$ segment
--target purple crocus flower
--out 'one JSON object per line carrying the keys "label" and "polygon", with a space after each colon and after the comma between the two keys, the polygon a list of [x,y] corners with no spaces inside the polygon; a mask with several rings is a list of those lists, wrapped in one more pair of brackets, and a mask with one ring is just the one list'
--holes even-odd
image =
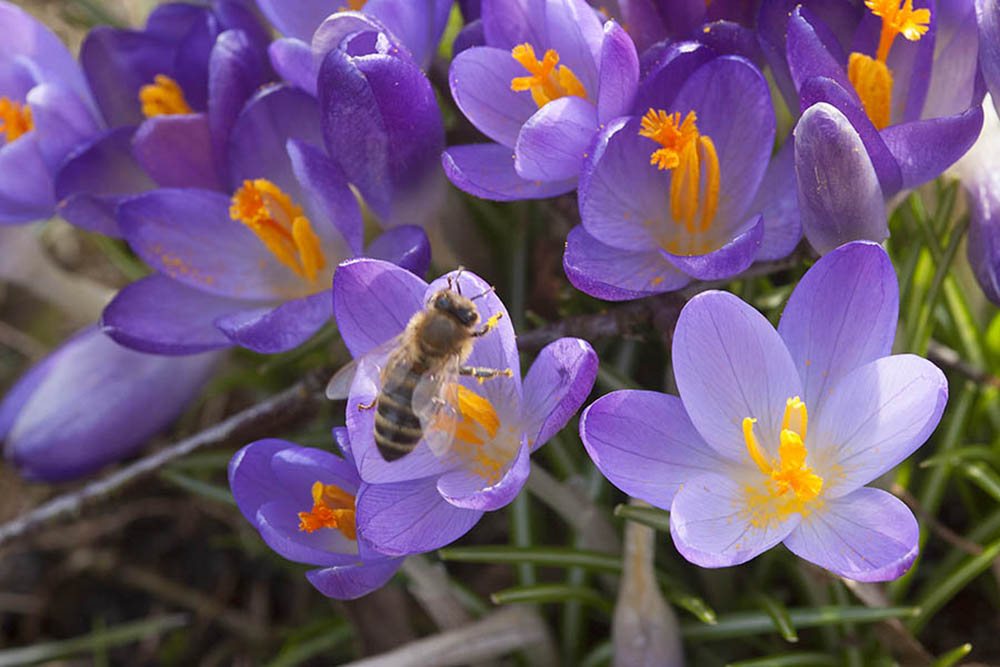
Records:
{"label": "purple crocus flower", "polygon": [[96,107],[79,66],[66,48],[51,31],[21,9],[7,2],[0,2],[0,29],[4,36],[0,51],[0,224],[18,223],[52,217],[56,203],[53,180],[59,165],[70,151],[96,134],[100,128]]}
{"label": "purple crocus flower", "polygon": [[99,26],[89,33],[81,49],[81,61],[108,128],[72,154],[57,174],[56,187],[60,215],[80,227],[120,237],[115,220],[115,206],[130,195],[158,187],[217,187],[228,179],[225,150],[229,133],[244,103],[265,83],[273,78],[266,56],[267,32],[253,14],[238,1],[218,0],[210,6],[175,3],[162,4],[151,13],[144,30],[128,30]]}
{"label": "purple crocus flower", "polygon": [[341,458],[329,452],[295,445],[282,440],[272,439],[259,440],[244,447],[234,455],[229,465],[229,481],[233,495],[243,515],[259,531],[262,538],[272,549],[287,559],[320,567],[306,573],[307,578],[322,594],[339,599],[352,599],[365,595],[388,581],[403,561],[371,550],[364,539],[364,529],[355,519],[365,506],[358,489],[364,488],[351,457],[345,429],[335,429],[334,435],[345,458]]}
{"label": "purple crocus flower", "polygon": [[898,288],[891,262],[880,245],[863,241],[850,243],[826,255],[808,271],[790,297],[777,330],[757,311],[731,294],[711,290],[694,297],[682,310],[673,338],[672,359],[680,397],[646,391],[618,391],[603,397],[587,408],[581,418],[581,435],[588,453],[609,480],[624,491],[670,512],[671,533],[676,549],[691,562],[708,568],[744,563],[781,542],[799,556],[846,578],[864,581],[892,580],[907,570],[918,553],[918,524],[906,505],[886,491],[864,486],[896,466],[928,438],[940,419],[948,395],[945,376],[931,362],[913,355],[890,355],[898,314]]}
{"label": "purple crocus flower", "polygon": [[4,456],[24,477],[50,482],[68,481],[88,475],[106,464],[129,456],[172,422],[201,390],[218,359],[218,354],[204,354],[177,359],[141,353],[121,347],[95,328],[91,327],[74,336],[19,379],[0,404],[0,439],[4,444]]}
{"label": "purple crocus flower", "polygon": [[748,0],[714,0],[708,3],[698,0],[618,0],[620,18],[641,53],[657,42],[669,39],[700,39],[698,32],[704,24],[723,20],[745,25],[752,25],[756,3]]}
{"label": "purple crocus flower", "polygon": [[[928,1],[868,0],[863,11],[843,3],[797,3],[779,0],[761,6],[761,40],[780,86],[794,89],[796,103],[804,112],[795,130],[795,158],[803,232],[818,251],[826,252],[851,239],[881,240],[888,235],[883,205],[878,205],[878,192],[883,200],[934,178],[966,152],[980,132],[982,90],[976,84],[977,58],[977,29],[971,0],[941,3],[935,13]],[[825,103],[812,114],[806,110]]]}
{"label": "purple crocus flower", "polygon": [[681,42],[667,50],[662,65],[645,79],[635,106],[641,115],[624,116],[608,123],[599,134],[585,162],[579,188],[579,205],[582,224],[570,231],[564,256],[565,273],[576,287],[600,299],[623,300],[678,289],[693,279],[727,278],[747,268],[755,259],[774,259],[788,255],[800,238],[793,191],[787,187],[792,165],[789,142],[772,162],[771,155],[775,133],[775,118],[766,81],[754,64],[740,56],[718,56],[712,48]]}
{"label": "purple crocus flower", "polygon": [[450,89],[457,105],[471,122],[495,143],[454,146],[447,149],[442,158],[447,176],[459,188],[480,197],[499,201],[548,197],[573,190],[597,130],[632,108],[639,75],[639,63],[635,47],[626,32],[613,20],[605,24],[584,0],[485,0],[482,9],[482,25],[485,45],[465,49],[454,58],[449,73]]}
{"label": "purple crocus flower", "polygon": [[274,86],[258,93],[241,111],[228,136],[228,181],[222,189],[163,188],[130,198],[118,207],[118,222],[128,243],[157,273],[124,288],[104,312],[102,322],[108,334],[126,346],[163,354],[184,354],[236,344],[265,354],[289,350],[307,339],[331,318],[330,283],[337,262],[364,253],[398,262],[421,273],[429,264],[429,245],[422,229],[406,226],[392,229],[363,249],[363,225],[358,204],[339,168],[316,146],[322,143],[317,103],[309,94],[289,86]]}
{"label": "purple crocus flower", "polygon": [[[597,357],[587,341],[564,337],[543,349],[522,382],[514,333],[504,305],[483,280],[467,271],[445,275],[429,285],[418,277],[387,262],[359,258],[339,265],[334,280],[334,311],[345,345],[359,362],[349,393],[346,421],[353,453],[361,478],[375,489],[391,490],[396,485],[421,480],[411,504],[414,521],[404,524],[373,515],[369,520],[359,509],[359,526],[367,526],[374,547],[389,554],[433,549],[458,537],[476,522],[483,511],[498,509],[510,502],[522,487],[529,472],[529,455],[564,426],[590,392],[596,375]],[[411,453],[389,463],[379,453],[374,440],[374,411],[359,408],[372,402],[379,391],[380,369],[391,350],[383,345],[401,333],[412,316],[425,308],[429,298],[450,283],[467,296],[480,295],[474,301],[482,321],[492,323],[492,330],[476,340],[468,365],[511,371],[510,377],[498,377],[479,383],[469,377],[459,380],[456,411],[459,422],[451,448],[437,453],[422,439]],[[438,517],[433,530],[417,519],[429,512]],[[380,504],[387,511],[397,497],[383,494]]]}

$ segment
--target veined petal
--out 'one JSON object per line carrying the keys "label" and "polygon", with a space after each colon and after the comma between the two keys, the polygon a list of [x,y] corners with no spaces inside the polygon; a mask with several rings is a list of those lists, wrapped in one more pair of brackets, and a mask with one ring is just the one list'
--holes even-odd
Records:
{"label": "veined petal", "polygon": [[887,472],[907,457],[927,439],[938,424],[948,398],[947,381],[940,369],[925,359],[909,354],[884,357],[859,367],[845,376],[829,390],[830,394],[820,412],[810,421],[807,444],[817,473],[825,479],[823,494],[825,498],[841,497]]}
{"label": "veined petal", "polygon": [[747,502],[745,490],[737,480],[714,473],[708,473],[686,481],[676,494],[670,508],[671,536],[678,551],[688,560],[700,566],[713,568],[737,565],[748,561],[784,540],[798,525],[802,515],[792,513],[782,520],[755,526],[745,517]]}
{"label": "veined petal", "polygon": [[979,31],[979,61],[984,80],[992,98],[994,106],[1000,116],[1000,8],[991,0],[975,0],[975,7],[977,24]]}
{"label": "veined petal", "polygon": [[522,412],[521,422],[533,452],[565,426],[570,419],[579,409],[591,391],[596,377],[598,361],[596,353],[588,342],[575,338],[562,338],[544,347],[527,373],[523,385]]}
{"label": "veined petal", "polygon": [[518,175],[526,180],[560,181],[577,177],[587,156],[587,151],[593,137],[598,130],[597,109],[593,104],[578,96],[567,96],[552,101],[541,108],[524,123],[517,138],[514,150],[515,159],[514,164]]}
{"label": "veined petal", "polygon": [[747,269],[753,262],[762,243],[764,232],[763,216],[755,215],[734,230],[732,238],[720,248],[703,255],[679,255],[661,251],[664,257],[676,267],[688,275],[703,280],[714,280],[732,277]]}
{"label": "veined petal", "polygon": [[796,529],[783,542],[793,553],[838,575],[857,581],[889,581],[897,578],[909,569],[918,552],[919,527],[911,511],[901,500],[883,490],[865,487],[839,498],[826,501],[821,509],[804,518]]}
{"label": "veined petal", "polygon": [[212,137],[209,127],[209,117],[205,114],[155,115],[142,123],[133,138],[133,150],[137,163],[162,187],[197,187],[212,190],[223,190],[216,168],[216,163],[212,150]]}
{"label": "veined petal", "polygon": [[604,38],[602,43],[597,103],[598,119],[600,123],[606,123],[619,116],[626,115],[631,109],[637,93],[639,74],[639,61],[635,46],[628,34],[613,20],[604,24]]}
{"label": "veined petal", "polygon": [[675,329],[672,350],[675,377],[683,404],[695,427],[710,446],[723,457],[734,462],[750,461],[742,431],[742,421],[748,417],[756,419],[755,429],[762,446],[776,456],[786,399],[801,395],[801,383],[791,356],[777,332],[760,313],[733,295],[725,292],[707,291],[692,298],[682,310]]}
{"label": "veined petal", "polygon": [[383,560],[371,561],[362,561],[347,565],[330,567],[308,571],[305,576],[316,589],[328,597],[347,600],[359,598],[384,585],[395,573],[402,564],[402,559],[387,558]]}
{"label": "veined petal", "polygon": [[313,96],[317,94],[318,65],[313,56],[312,49],[309,43],[295,38],[281,38],[272,42],[268,49],[271,64],[278,76]]}
{"label": "veined petal", "polygon": [[99,127],[89,106],[76,92],[61,82],[36,85],[27,94],[25,101],[30,108],[32,120],[39,148],[50,173],[54,173],[72,149],[85,143],[98,134]]}
{"label": "veined petal", "polygon": [[285,0],[257,0],[257,5],[261,12],[278,31],[285,36],[307,41],[311,39],[315,31],[325,18],[339,9],[344,4],[339,0],[299,0],[294,3],[289,3]]}
{"label": "veined petal", "polygon": [[391,262],[414,273],[417,277],[424,275],[428,269],[431,257],[430,243],[424,228],[413,225],[402,225],[387,230],[373,240],[365,250],[365,255],[374,259],[380,259]]}
{"label": "veined petal", "polygon": [[494,143],[451,146],[442,153],[442,163],[447,177],[459,189],[481,198],[499,201],[546,198],[569,192],[576,188],[577,178],[572,178],[555,182],[530,181],[519,176],[515,169],[514,151],[506,146]]}
{"label": "veined petal", "polygon": [[859,240],[837,248],[820,259],[803,277],[792,293],[784,309],[778,330],[792,356],[803,382],[803,400],[812,414],[819,414],[829,395],[828,389],[857,367],[890,354],[894,338],[898,314],[898,284],[890,259],[880,245]]}
{"label": "veined petal", "polygon": [[800,7],[796,7],[789,18],[787,24],[786,53],[789,69],[796,88],[799,89],[808,78],[821,77],[831,79],[840,85],[844,90],[853,91],[844,66],[831,54],[811,23],[803,15]]}
{"label": "veined petal", "polygon": [[502,508],[511,502],[521,490],[530,472],[530,448],[526,437],[522,437],[522,442],[517,454],[509,464],[500,480],[492,484],[474,472],[461,467],[444,474],[437,480],[437,490],[447,502],[457,507],[475,511],[491,511]]}
{"label": "veined petal", "polygon": [[771,161],[753,201],[747,210],[751,214],[759,213],[763,216],[764,232],[756,257],[757,262],[784,258],[792,252],[802,238],[802,230],[798,202],[797,189],[788,185],[795,180],[794,145],[794,137],[790,133],[781,148]]}
{"label": "veined petal", "polygon": [[967,152],[979,136],[983,123],[983,110],[981,105],[954,116],[916,121],[889,126],[881,132],[886,144],[898,162],[902,173],[903,188],[913,188],[935,178]]}
{"label": "veined petal", "polygon": [[0,147],[0,223],[25,222],[50,217],[55,207],[52,179],[45,164],[36,133],[32,132]]}
{"label": "veined petal", "polygon": [[524,68],[511,57],[510,51],[489,46],[469,49],[458,54],[452,62],[449,72],[449,83],[454,100],[461,111],[474,125],[488,137],[508,147],[514,146],[522,124],[538,110],[530,95],[511,90],[511,80],[524,74]]}
{"label": "veined petal", "polygon": [[622,390],[605,395],[586,408],[580,418],[580,436],[588,453],[601,472],[617,487],[629,495],[639,498],[655,506],[669,510],[675,495],[682,485],[702,474],[722,472],[732,464],[717,456],[695,429],[678,397],[651,391]]}
{"label": "veined petal", "polygon": [[837,108],[825,103],[818,103],[806,110],[795,129],[795,157],[802,225],[805,236],[819,252],[825,253],[848,241],[863,239],[881,241],[889,235],[882,192],[875,170],[860,138],[846,117]]}
{"label": "veined petal", "polygon": [[270,354],[291,350],[306,341],[328,322],[332,315],[332,302],[330,290],[323,290],[314,294],[290,300],[276,307],[263,307],[253,310],[244,310],[217,318],[214,323],[233,343],[259,353]]}

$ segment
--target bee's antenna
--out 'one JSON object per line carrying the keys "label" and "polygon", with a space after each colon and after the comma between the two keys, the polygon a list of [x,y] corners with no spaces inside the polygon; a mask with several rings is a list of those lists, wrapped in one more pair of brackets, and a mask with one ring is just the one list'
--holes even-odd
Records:
{"label": "bee's antenna", "polygon": [[490,293],[495,292],[496,287],[492,285],[481,293],[471,298],[472,301],[476,300],[485,296]]}
{"label": "bee's antenna", "polygon": [[462,293],[461,292],[460,277],[465,268],[464,266],[459,266],[456,271],[453,278],[449,276],[448,281],[449,289],[453,289],[453,283],[454,285],[454,289],[461,297]]}

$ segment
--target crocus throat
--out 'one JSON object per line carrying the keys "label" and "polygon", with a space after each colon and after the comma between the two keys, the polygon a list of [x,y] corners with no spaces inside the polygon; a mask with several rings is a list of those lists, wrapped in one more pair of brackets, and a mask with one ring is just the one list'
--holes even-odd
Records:
{"label": "crocus throat", "polygon": [[356,525],[356,497],[335,485],[324,485],[321,481],[316,481],[311,488],[313,507],[309,512],[298,512],[299,524],[299,530],[311,533],[322,528],[329,528],[339,530],[343,536],[351,540],[357,540]]}
{"label": "crocus throat", "polygon": [[154,78],[154,83],[143,86],[139,92],[139,98],[142,108],[142,112],[146,118],[162,115],[177,115],[194,113],[186,101],[182,90],[177,82],[168,76],[158,73]]}
{"label": "crocus throat", "polygon": [[546,51],[541,61],[537,60],[533,47],[527,42],[512,48],[511,56],[532,75],[524,77],[516,77],[511,80],[511,89],[518,92],[529,90],[536,105],[540,108],[552,100],[571,95],[586,98],[586,92],[583,85],[569,67],[563,65],[556,68],[560,59],[558,54],[553,48]]}
{"label": "crocus throat", "polygon": [[33,130],[34,126],[31,109],[29,105],[13,101],[6,97],[0,97],[0,133],[5,134],[5,142],[9,143],[14,141],[24,134]]}
{"label": "crocus throat", "polygon": [[889,125],[891,113],[891,93],[893,82],[892,72],[887,66],[887,58],[895,37],[901,33],[906,40],[917,41],[927,32],[931,16],[928,9],[913,10],[912,0],[905,0],[901,6],[897,0],[866,0],[865,5],[883,21],[875,59],[858,52],[850,53],[848,63],[848,77],[857,92],[867,114],[877,129],[882,129]]}
{"label": "crocus throat", "polygon": [[309,219],[303,215],[302,208],[294,204],[289,196],[267,179],[257,179],[252,181],[246,180],[232,197],[230,211],[231,218],[244,224],[252,230],[282,264],[288,267],[301,277],[311,282],[315,281],[318,274],[327,264],[319,239],[313,231]]}
{"label": "crocus throat", "polygon": [[497,483],[502,477],[507,464],[516,452],[519,443],[513,444],[508,436],[513,433],[501,430],[501,421],[492,403],[487,399],[461,385],[455,384],[451,398],[454,415],[439,415],[438,427],[453,430],[454,436],[451,453],[461,461],[464,467],[477,475],[490,485]]}
{"label": "crocus throat", "polygon": [[[673,220],[684,225],[689,234],[708,231],[711,227],[718,205],[720,182],[719,160],[711,137],[700,134],[697,127],[697,114],[690,110],[681,123],[679,112],[669,114],[662,110],[650,109],[642,119],[639,135],[651,139],[663,147],[651,153],[650,163],[662,170],[673,170],[670,193],[670,207]],[[705,168],[705,182],[702,183],[702,164]]]}
{"label": "crocus throat", "polygon": [[804,464],[808,453],[804,444],[807,428],[807,408],[798,396],[787,400],[780,435],[778,459],[769,459],[766,452],[759,444],[754,433],[755,418],[745,417],[742,423],[743,434],[750,457],[766,479],[763,487],[749,486],[745,489],[748,519],[755,526],[762,527],[785,520],[792,513],[807,514],[816,502],[823,488],[824,480]]}

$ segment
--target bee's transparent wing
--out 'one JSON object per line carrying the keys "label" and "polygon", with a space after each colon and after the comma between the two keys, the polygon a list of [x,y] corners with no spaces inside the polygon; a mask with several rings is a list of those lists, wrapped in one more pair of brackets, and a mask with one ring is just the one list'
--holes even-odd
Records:
{"label": "bee's transparent wing", "polygon": [[444,457],[451,449],[461,417],[459,410],[458,395],[459,358],[456,356],[448,361],[441,369],[423,375],[414,390],[412,405],[414,414],[420,419],[424,439],[433,453],[439,457]]}
{"label": "bee's transparent wing", "polygon": [[331,400],[347,400],[358,366],[362,360],[371,360],[381,369],[384,365],[385,360],[393,350],[399,346],[402,335],[400,334],[377,346],[362,356],[353,360],[335,372],[329,381],[326,388],[326,397]]}

